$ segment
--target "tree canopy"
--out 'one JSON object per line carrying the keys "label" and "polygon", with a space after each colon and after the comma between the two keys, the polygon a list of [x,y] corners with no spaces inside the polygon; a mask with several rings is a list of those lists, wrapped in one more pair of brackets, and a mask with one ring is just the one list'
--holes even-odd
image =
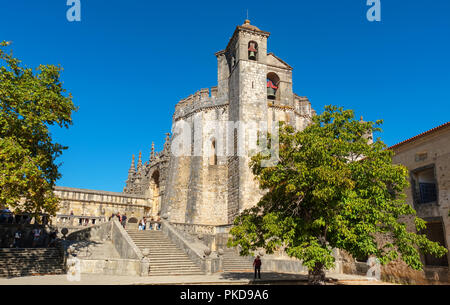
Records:
{"label": "tree canopy", "polygon": [[0,45],[0,206],[5,206],[21,212],[37,213],[47,213],[52,215],[56,212],[58,200],[53,193],[55,182],[60,176],[56,159],[67,148],[53,141],[48,128],[53,125],[68,128],[72,123],[71,113],[77,109],[73,104],[71,94],[67,94],[60,80],[61,67],[52,65],[39,65],[35,70],[21,65],[21,61],[13,56],[12,52],[7,53],[10,43],[3,41]]}
{"label": "tree canopy", "polygon": [[[323,113],[312,118],[312,123],[302,131],[295,131],[291,126],[281,125],[279,135],[279,163],[271,167],[263,167],[260,162],[270,157],[262,152],[253,157],[250,166],[261,187],[266,193],[255,207],[246,210],[235,219],[228,246],[241,246],[241,255],[253,254],[258,248],[263,248],[269,254],[282,247],[289,256],[297,258],[309,269],[311,275],[323,274],[323,270],[333,268],[335,261],[332,250],[335,248],[345,250],[354,257],[376,256],[382,264],[400,258],[414,269],[422,269],[420,251],[441,257],[447,250],[438,244],[427,239],[425,235],[420,233],[426,226],[425,221],[417,217],[414,209],[406,203],[404,191],[408,184],[408,171],[406,167],[392,163],[393,152],[380,140],[368,141],[383,122],[365,122],[354,119],[354,111],[327,105]],[[409,220],[416,230],[407,229]]]}

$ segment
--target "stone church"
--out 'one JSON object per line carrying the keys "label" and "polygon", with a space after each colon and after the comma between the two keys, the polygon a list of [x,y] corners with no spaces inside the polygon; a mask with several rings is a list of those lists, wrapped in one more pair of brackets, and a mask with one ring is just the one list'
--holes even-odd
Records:
{"label": "stone church", "polygon": [[[236,27],[234,33],[224,49],[215,53],[217,60],[217,86],[207,89],[202,89],[178,102],[173,115],[171,133],[166,134],[163,150],[156,153],[153,143],[148,161],[144,161],[140,152],[137,161],[133,157],[123,192],[119,193],[63,187],[55,187],[55,193],[61,200],[60,208],[54,220],[55,224],[78,230],[80,225],[94,225],[102,223],[111,232],[110,236],[119,252],[131,239],[127,234],[136,237],[137,223],[143,216],[163,219],[162,230],[172,242],[185,251],[191,260],[201,267],[203,272],[217,272],[221,270],[234,270],[233,262],[237,260],[235,249],[227,249],[226,244],[229,230],[236,216],[245,209],[254,206],[263,194],[249,167],[249,162],[260,142],[264,143],[264,134],[274,134],[274,128],[281,120],[301,131],[308,125],[315,114],[308,99],[293,93],[292,67],[273,53],[268,52],[268,40],[270,33],[261,30],[246,20],[244,24]],[[412,185],[407,191],[409,204],[416,208],[418,215],[429,221],[427,236],[449,248],[450,234],[448,184],[450,125],[448,123],[391,147],[397,153],[394,162],[404,164],[410,170]],[[450,256],[442,258],[424,257],[425,271],[413,271],[403,263],[396,261],[382,268],[383,277],[393,280],[400,279],[410,283],[449,281]],[[268,271],[295,272],[305,270],[300,261],[288,257],[282,248],[272,254],[264,254],[264,267]],[[366,262],[358,261],[335,248],[336,265],[334,273],[353,273],[365,275],[368,269]],[[149,267],[135,258],[146,256],[135,246],[131,246],[121,254],[121,258],[131,259],[130,264],[137,264],[133,270],[144,270],[143,274],[148,275]],[[107,221],[111,215],[119,212],[128,216],[127,228],[136,227],[126,233],[118,223]],[[163,251],[155,261],[163,259],[162,263],[179,272],[179,262],[170,258],[163,248],[157,249],[153,251]],[[158,270],[158,264],[150,260],[152,270]],[[244,266],[251,266],[251,261],[243,260]],[[217,252],[215,257],[207,257],[213,252]],[[271,147],[275,143],[271,137]]]}
{"label": "stone church", "polygon": [[[251,128],[239,132],[236,124],[267,123],[269,130],[278,121],[283,121],[299,129],[303,128],[315,113],[306,97],[297,96],[293,91],[292,67],[273,53],[268,51],[268,40],[270,33],[261,30],[246,20],[243,25],[237,26],[232,37],[224,49],[215,53],[217,60],[217,86],[209,89],[202,89],[178,102],[175,107],[172,124],[172,136],[167,133],[164,148],[161,152],[155,152],[153,144],[149,161],[143,163],[141,153],[136,166],[133,158],[124,190],[125,194],[146,196],[150,202],[152,216],[158,214],[173,223],[182,223],[212,225],[230,225],[239,212],[256,204],[261,193],[248,165],[251,155]],[[192,150],[182,156],[171,153],[177,133],[177,127],[181,122],[189,131],[188,137],[192,143]],[[238,141],[242,153],[237,153]],[[215,128],[211,129],[210,122],[214,122]],[[224,154],[225,146],[230,149]]]}

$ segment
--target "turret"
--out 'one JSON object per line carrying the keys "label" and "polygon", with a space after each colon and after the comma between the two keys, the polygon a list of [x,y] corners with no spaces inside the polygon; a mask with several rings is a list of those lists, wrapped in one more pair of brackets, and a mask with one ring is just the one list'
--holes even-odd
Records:
{"label": "turret", "polygon": [[133,153],[132,158],[132,160],[131,165],[128,172],[128,178],[132,178],[130,177],[136,172],[135,165],[135,157]]}
{"label": "turret", "polygon": [[140,172],[142,168],[142,153],[140,150],[139,155],[137,167],[137,171]]}

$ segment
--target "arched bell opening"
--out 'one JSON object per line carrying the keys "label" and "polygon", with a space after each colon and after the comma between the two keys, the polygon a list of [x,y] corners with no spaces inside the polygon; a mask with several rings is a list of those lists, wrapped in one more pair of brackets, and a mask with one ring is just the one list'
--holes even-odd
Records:
{"label": "arched bell opening", "polygon": [[278,92],[280,81],[280,79],[276,73],[270,72],[267,76],[267,98],[272,100],[279,99],[278,96],[277,92]]}
{"label": "arched bell opening", "polygon": [[248,59],[251,60],[257,60],[258,52],[258,44],[254,41],[250,41],[248,45]]}

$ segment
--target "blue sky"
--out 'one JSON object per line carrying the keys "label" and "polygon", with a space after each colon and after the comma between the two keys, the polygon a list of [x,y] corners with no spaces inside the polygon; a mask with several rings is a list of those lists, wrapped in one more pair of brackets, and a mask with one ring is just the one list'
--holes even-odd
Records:
{"label": "blue sky", "polygon": [[79,111],[73,115],[74,125],[68,130],[51,129],[55,140],[70,147],[60,159],[62,177],[56,185],[115,191],[122,191],[132,156],[142,150],[144,162],[148,159],[152,140],[158,150],[162,149],[166,131],[170,131],[174,106],[181,99],[200,89],[215,86],[217,81],[215,52],[225,47],[236,26],[243,23],[248,9],[251,23],[271,33],[267,48],[294,67],[294,91],[301,96],[307,96],[318,113],[322,112],[324,105],[333,104],[352,109],[366,120],[384,119],[383,132],[379,135],[389,146],[448,121],[450,117],[450,0],[381,0],[381,22],[370,22],[366,20],[367,0],[275,1],[205,1],[81,0],[81,22],[68,22],[66,18],[66,0],[0,0],[0,40],[13,41],[14,54],[28,66],[35,67],[39,64],[60,64],[64,69],[62,76],[66,89],[72,93]]}

